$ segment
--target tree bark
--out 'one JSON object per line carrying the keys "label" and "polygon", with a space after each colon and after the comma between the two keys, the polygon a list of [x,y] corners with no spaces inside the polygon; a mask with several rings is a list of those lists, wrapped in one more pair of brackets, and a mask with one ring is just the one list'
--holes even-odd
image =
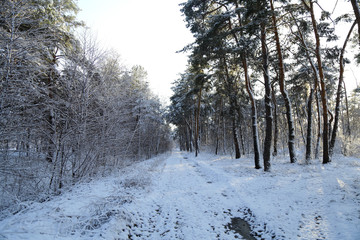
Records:
{"label": "tree bark", "polygon": [[318,129],[317,133],[317,137],[315,149],[315,159],[319,159],[320,143],[322,133],[321,122],[321,113],[320,102],[319,97],[318,90],[315,89],[316,104],[317,108],[318,121],[317,124]]}
{"label": "tree bark", "polygon": [[271,85],[272,93],[272,100],[274,108],[273,112],[274,116],[274,128],[273,151],[272,155],[275,156],[277,156],[278,152],[277,148],[278,144],[278,133],[279,135],[278,128],[277,110],[277,105],[275,93],[274,87],[275,86]]}
{"label": "tree bark", "polygon": [[299,107],[297,101],[295,101],[295,107],[296,117],[299,125],[301,136],[303,140],[303,143],[306,144],[306,139],[304,133],[303,127],[302,125],[302,121],[301,117],[299,113]]}
{"label": "tree bark", "polygon": [[329,156],[329,123],[328,114],[327,97],[325,81],[323,70],[321,55],[320,42],[320,38],[317,27],[313,6],[313,1],[309,1],[309,5],[304,1],[306,0],[302,0],[303,3],[306,8],[310,14],[314,33],[316,42],[316,47],[315,51],[317,62],[320,81],[320,92],[322,104],[323,112],[323,164],[325,164],[331,162],[331,160]]}
{"label": "tree bark", "polygon": [[235,159],[239,159],[241,157],[239,145],[236,129],[236,122],[234,117],[233,119],[233,125],[232,125],[234,145],[235,149]]}
{"label": "tree bark", "polygon": [[263,68],[263,72],[265,87],[265,102],[266,122],[265,135],[264,148],[263,157],[264,167],[264,171],[270,171],[271,167],[270,159],[271,157],[272,130],[273,116],[272,117],[271,91],[271,86],[269,74],[268,69],[268,51],[266,41],[266,27],[265,22],[262,22],[260,28],[261,26],[261,36],[262,54]]}
{"label": "tree bark", "polygon": [[273,0],[270,0],[271,10],[273,11],[272,16],[272,20],[274,32],[276,43],[276,48],[278,56],[279,64],[279,82],[280,90],[284,100],[286,109],[286,114],[288,126],[288,146],[289,150],[290,160],[291,163],[295,163],[297,161],[295,151],[295,132],[293,119],[292,114],[292,109],[290,99],[287,91],[285,88],[285,72],[282,53],[279,35],[278,33],[277,24],[273,2]]}
{"label": "tree bark", "polygon": [[308,124],[307,128],[306,147],[306,158],[305,160],[307,164],[310,162],[311,156],[311,150],[312,128],[312,101],[314,93],[315,93],[316,97],[317,107],[319,120],[318,123],[318,134],[317,141],[315,149],[315,158],[318,159],[319,148],[321,135],[321,122],[320,124],[321,118],[318,96],[317,94],[319,83],[319,79],[320,79],[318,70],[310,55],[310,51],[307,45],[303,35],[297,21],[291,12],[290,13],[298,30],[298,34],[297,36],[301,42],[305,51],[307,58],[308,59],[314,74],[314,88],[311,88],[311,91],[309,97],[307,109],[308,115],[308,120],[307,118]]}
{"label": "tree bark", "polygon": [[240,137],[239,135],[241,147],[241,149],[244,156],[246,154],[245,149],[243,134],[242,126],[241,122],[243,118],[241,111],[241,110],[238,104],[237,103],[236,110],[238,114],[239,120],[238,119],[239,125],[239,133]]}
{"label": "tree bark", "polygon": [[358,40],[360,46],[360,11],[359,6],[357,2],[357,0],[351,0],[351,2],[356,18],[356,22],[358,26]]}
{"label": "tree bark", "polygon": [[[216,131],[216,140],[215,145],[216,143],[215,148],[215,155],[218,155],[219,147],[219,142],[220,128],[221,118],[221,114],[217,114],[217,118]],[[221,112],[223,111],[222,108],[222,97],[220,101]]]}
{"label": "tree bark", "polygon": [[[48,133],[48,143],[46,159],[49,162],[53,162],[54,160],[55,149],[57,148],[56,125],[55,118],[55,114],[54,107],[52,103],[50,103],[49,108],[49,110],[47,114],[46,119],[48,127],[47,129]],[[54,91],[55,71],[57,58],[56,53],[58,51],[54,51],[56,52],[52,54],[51,64],[49,72],[47,77],[45,81],[47,87],[48,93],[48,97],[50,101],[53,101],[54,96],[53,91]]]}
{"label": "tree bark", "polygon": [[243,66],[245,73],[245,80],[247,92],[248,92],[251,104],[252,116],[252,128],[253,138],[254,156],[255,166],[256,170],[261,168],[260,163],[260,153],[258,132],[257,119],[257,114],[255,98],[254,99],[253,93],[248,74],[248,70],[247,61],[245,57],[243,55],[242,60]]}
{"label": "tree bark", "polygon": [[345,95],[345,102],[346,108],[347,122],[346,135],[349,136],[351,135],[350,120],[349,110],[348,99],[347,92],[345,84],[345,82],[343,82]]}
{"label": "tree bark", "polygon": [[225,57],[224,56],[223,61],[226,75],[227,87],[228,85],[227,90],[229,95],[230,107],[231,108],[230,113],[232,116],[232,126],[233,136],[233,140],[235,151],[235,158],[238,159],[241,157],[240,149],[239,144],[237,133],[236,122],[236,117],[235,113],[237,103],[236,102],[236,97],[233,93],[233,90],[234,92],[236,88],[232,79],[231,78],[226,61]]}
{"label": "tree bark", "polygon": [[351,144],[351,138],[349,142],[349,140],[351,133],[350,123],[349,110],[348,99],[346,87],[345,82],[343,82],[344,86],[345,97],[346,113],[346,119],[347,123],[345,128],[344,130],[345,138],[345,142],[343,152],[344,155],[347,156],[348,145]]}
{"label": "tree bark", "polygon": [[200,125],[199,127],[200,121],[200,112],[201,102],[202,88],[200,88],[200,90],[198,94],[198,101],[197,106],[196,119],[195,140],[195,157],[197,157],[199,152],[199,133]]}
{"label": "tree bark", "polygon": [[311,153],[312,145],[311,147],[312,139],[312,110],[313,112],[312,104],[314,92],[314,90],[312,87],[311,89],[308,100],[307,107],[307,120],[308,124],[307,126],[306,145],[306,155],[305,160],[306,164],[309,164],[311,159],[311,157],[312,151]]}
{"label": "tree bark", "polygon": [[329,157],[331,158],[333,154],[338,128],[339,118],[340,112],[340,108],[341,94],[343,81],[344,69],[344,59],[345,49],[347,45],[347,43],[356,24],[356,22],[354,22],[350,29],[348,34],[344,42],[343,48],[342,48],[339,61],[340,61],[339,79],[337,91],[336,100],[335,112],[334,123],[329,146]]}
{"label": "tree bark", "polygon": [[[252,127],[253,139],[254,157],[255,169],[260,169],[261,168],[260,163],[260,154],[259,139],[258,135],[257,116],[256,104],[255,100],[250,82],[248,71],[248,66],[245,52],[243,52],[242,54],[241,52],[241,57],[242,65],[244,70],[245,78],[246,89],[249,95],[250,101],[251,101],[252,117]],[[240,44],[239,40],[236,35],[237,34],[233,33],[233,36],[238,47],[241,47]],[[240,13],[238,11],[237,14],[239,26],[242,26],[242,22]],[[231,23],[230,19],[229,21],[229,26],[230,30],[232,30]],[[238,7],[238,2],[235,2],[235,5],[237,9]],[[242,37],[243,35],[242,29],[240,33]]]}
{"label": "tree bark", "polygon": [[191,116],[190,123],[186,119],[186,147],[188,152],[192,152],[193,150],[193,123],[192,118]]}

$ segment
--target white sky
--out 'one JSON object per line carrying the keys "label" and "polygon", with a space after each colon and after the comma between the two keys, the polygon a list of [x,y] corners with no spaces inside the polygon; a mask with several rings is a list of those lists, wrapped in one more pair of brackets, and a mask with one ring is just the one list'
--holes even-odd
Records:
{"label": "white sky", "polygon": [[[344,79],[349,97],[350,95],[350,90],[356,88],[356,86],[360,84],[360,78],[357,77],[360,70],[359,66],[355,64],[355,61],[352,55],[357,52],[352,47],[351,41],[349,41],[346,48],[347,54],[344,56],[351,61],[351,64],[345,65]],[[336,0],[320,0],[319,2],[324,10],[329,11],[327,12],[333,13],[333,21],[337,17],[341,15],[346,13],[353,14],[353,10],[350,1],[338,0],[336,5]],[[351,23],[343,24],[341,23],[335,27],[335,31],[339,38],[340,39],[337,44],[339,48],[342,48],[346,37],[351,26]],[[325,46],[327,44],[324,40],[320,43]],[[353,33],[358,31],[355,26]],[[319,15],[321,13],[315,13]]]}
{"label": "white sky", "polygon": [[178,78],[178,74],[185,71],[187,63],[187,55],[176,52],[193,41],[191,32],[187,29],[180,11],[180,4],[185,0],[78,0],[78,5],[82,11],[78,14],[78,19],[85,21],[90,28],[92,32],[96,34],[101,46],[116,50],[128,66],[139,65],[143,66],[148,73],[148,79],[151,89],[163,99],[168,98],[172,95],[171,87],[171,83]]}
{"label": "white sky", "polygon": [[[78,5],[82,10],[77,17],[85,22],[96,35],[102,47],[116,50],[122,56],[122,60],[130,67],[134,65],[140,65],[144,67],[148,73],[148,79],[150,86],[154,93],[159,95],[165,102],[172,94],[171,87],[171,83],[178,78],[178,74],[185,71],[187,63],[187,55],[176,52],[193,41],[190,31],[186,28],[186,24],[181,15],[179,4],[187,0],[78,0]],[[360,68],[353,65],[345,67],[345,79],[348,89],[354,88],[356,84],[360,84],[360,79],[356,81],[356,74]],[[339,0],[336,12],[352,12],[351,3]],[[326,10],[332,12],[335,2],[334,0],[323,0],[319,2]],[[342,30],[341,35],[346,35],[348,30],[349,26]],[[341,40],[339,47],[343,44]],[[351,51],[349,45],[347,49]]]}

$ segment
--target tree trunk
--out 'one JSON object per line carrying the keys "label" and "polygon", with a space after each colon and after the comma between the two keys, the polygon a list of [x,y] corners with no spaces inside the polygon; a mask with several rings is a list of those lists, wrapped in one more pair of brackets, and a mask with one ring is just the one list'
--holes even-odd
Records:
{"label": "tree trunk", "polygon": [[273,112],[274,116],[274,132],[273,147],[273,151],[272,155],[275,156],[277,156],[278,152],[277,148],[278,144],[278,127],[277,110],[277,105],[275,93],[274,87],[275,86],[271,85],[272,93],[272,100],[274,108]]}
{"label": "tree trunk", "polygon": [[226,75],[227,89],[229,97],[230,105],[230,115],[232,115],[232,122],[233,140],[235,152],[235,159],[239,159],[241,156],[237,134],[236,123],[236,117],[235,113],[237,103],[236,102],[236,97],[234,93],[233,92],[236,88],[232,79],[231,79],[225,57],[224,56],[223,61]]}
{"label": "tree trunk", "polygon": [[[310,52],[300,28],[295,18],[292,13],[290,13],[298,30],[299,35],[298,36],[303,46],[312,69],[314,74],[314,88],[311,90],[313,91],[312,95],[315,94],[316,98],[317,107],[318,119],[318,131],[316,144],[315,151],[315,159],[318,159],[320,142],[321,136],[321,120],[320,107],[318,93],[318,89],[320,78],[319,72],[318,69],[312,59],[309,52]],[[311,136],[308,135],[312,133],[307,132],[306,159],[307,164],[311,157],[311,145],[309,141],[311,141]],[[311,102],[308,102],[308,129],[309,132],[309,127],[311,127],[310,116],[312,119],[312,110],[310,112],[309,109],[313,109],[311,105],[310,107]],[[309,101],[311,100],[312,101],[313,96],[309,97]],[[307,148],[310,147],[310,149]]]}
{"label": "tree trunk", "polygon": [[[328,131],[329,147],[330,145],[330,141],[332,130],[332,123],[334,119],[334,117],[331,111],[329,109],[328,112],[328,116],[329,122],[328,120],[329,124]],[[330,155],[329,156],[330,158]]]}
{"label": "tree trunk", "polygon": [[348,34],[344,42],[343,48],[342,48],[339,61],[340,66],[339,75],[339,79],[337,91],[336,100],[335,112],[334,123],[329,146],[329,157],[331,158],[333,154],[336,139],[338,127],[340,111],[340,107],[341,95],[343,81],[344,69],[344,58],[345,50],[347,43],[356,24],[356,22],[354,22],[350,29]]}
{"label": "tree trunk", "polygon": [[192,119],[189,120],[191,120],[190,124],[189,121],[185,120],[186,122],[186,148],[188,152],[192,152],[193,150],[193,146],[192,141],[193,143],[192,139],[193,133],[192,126],[193,128]]}
{"label": "tree trunk", "polygon": [[320,143],[322,133],[321,122],[321,111],[319,97],[318,92],[319,91],[315,90],[316,102],[317,108],[318,120],[318,124],[317,139],[315,149],[315,159],[319,159]]}
{"label": "tree trunk", "polygon": [[235,159],[239,159],[241,157],[239,145],[236,129],[236,125],[235,116],[233,119],[233,123],[232,127],[233,133],[234,144],[235,150]]}
{"label": "tree trunk", "polygon": [[[344,150],[343,151],[345,156],[347,156],[347,152],[348,144],[351,144],[351,140],[350,136],[351,134],[350,121],[349,112],[348,99],[347,92],[345,84],[345,82],[343,82],[344,86],[345,97],[346,113],[346,118],[347,122],[346,126],[344,130],[345,138]],[[350,142],[349,140],[350,138]]]}
{"label": "tree trunk", "polygon": [[303,127],[302,125],[302,121],[301,117],[299,113],[299,107],[297,101],[295,101],[295,106],[296,116],[299,126],[302,139],[304,144],[306,144],[306,139],[304,133]]}
{"label": "tree trunk", "polygon": [[271,98],[271,86],[269,74],[268,69],[268,51],[266,41],[266,33],[265,22],[261,22],[261,38],[262,52],[263,68],[263,72],[265,87],[265,102],[266,122],[265,135],[264,148],[263,157],[264,167],[264,171],[270,171],[271,167],[270,159],[271,157],[271,153],[272,131],[272,124],[273,122]]}
{"label": "tree trunk", "polygon": [[288,93],[285,88],[285,72],[282,53],[279,36],[277,26],[277,24],[273,2],[273,0],[270,0],[271,10],[273,11],[272,18],[273,27],[275,36],[277,53],[278,54],[279,66],[279,84],[281,93],[284,99],[286,110],[286,114],[288,126],[288,146],[289,150],[290,160],[291,163],[295,163],[297,161],[295,151],[295,132],[293,119],[292,115],[292,111],[290,99],[288,95]]}
{"label": "tree trunk", "polygon": [[240,123],[239,125],[239,131],[240,135],[241,147],[243,155],[245,155],[246,151],[245,153],[245,147],[243,133],[242,128]]}
{"label": "tree trunk", "polygon": [[[48,132],[49,136],[47,153],[46,160],[49,162],[53,162],[56,147],[56,134],[57,128],[55,118],[55,113],[53,103],[49,103],[49,110],[48,115],[46,119],[48,126]],[[51,64],[47,78],[45,80],[48,92],[48,97],[50,101],[53,101],[54,97],[54,92],[53,94],[54,88],[55,76],[57,57],[57,49],[54,49],[54,51],[52,54]]]}
{"label": "tree trunk", "polygon": [[311,89],[308,100],[307,107],[307,122],[308,122],[307,126],[306,145],[306,156],[305,160],[306,164],[309,164],[311,159],[312,139],[312,110],[313,112],[312,104],[314,92],[314,89]]}
{"label": "tree trunk", "polygon": [[237,103],[236,110],[239,118],[238,123],[239,121],[239,135],[242,153],[244,155],[246,154],[245,149],[245,147],[243,135],[242,125],[241,121],[243,118],[241,111],[241,110],[238,104]]}
{"label": "tree trunk", "polygon": [[358,40],[360,46],[360,11],[359,6],[357,2],[357,0],[351,0],[351,2],[356,18],[356,22],[358,26]]}
{"label": "tree trunk", "polygon": [[323,112],[323,164],[325,164],[331,162],[331,160],[329,156],[329,123],[328,114],[327,97],[325,81],[323,70],[321,55],[320,43],[320,39],[319,34],[317,29],[317,25],[314,12],[313,6],[313,2],[309,0],[309,6],[308,4],[305,0],[301,0],[306,8],[309,12],[311,16],[311,19],[314,33],[316,42],[316,46],[315,53],[316,56],[320,81],[320,92],[322,104]]}
{"label": "tree trunk", "polygon": [[[217,117],[216,131],[216,135],[215,150],[215,155],[218,155],[219,147],[219,141],[220,129],[221,117],[219,113]],[[221,98],[220,105],[222,109],[222,100]]]}
{"label": "tree trunk", "polygon": [[[249,95],[249,96],[251,102],[252,114],[252,130],[253,136],[254,158],[255,166],[256,170],[261,168],[260,163],[260,154],[259,139],[258,135],[257,116],[256,104],[255,100],[251,86],[248,71],[248,67],[247,63],[246,54],[244,51],[241,55],[241,59],[244,71],[245,77],[246,89]],[[240,13],[238,11],[237,13],[239,25],[240,26],[242,26],[242,22]],[[240,43],[235,33],[233,33],[233,36],[237,45],[240,47]],[[231,31],[232,29],[231,22],[229,19],[229,27]],[[237,2],[235,2],[237,8],[239,7]],[[241,31],[241,36],[243,36],[243,34]]]}
{"label": "tree trunk", "polygon": [[199,133],[200,125],[199,127],[200,121],[200,114],[201,100],[202,88],[200,88],[200,90],[198,94],[198,98],[197,109],[195,122],[196,126],[195,133],[195,157],[197,157],[199,152]]}
{"label": "tree trunk", "polygon": [[346,133],[349,137],[351,135],[350,120],[349,110],[348,99],[347,92],[345,84],[345,82],[343,82],[345,95],[345,103],[346,107],[347,123]]}
{"label": "tree trunk", "polygon": [[256,170],[261,168],[260,163],[260,153],[258,132],[257,119],[257,114],[255,98],[254,98],[248,74],[248,70],[247,61],[245,57],[243,55],[242,60],[243,66],[245,73],[245,79],[247,92],[248,92],[251,104],[252,116],[252,129],[253,137],[254,157],[255,166]]}

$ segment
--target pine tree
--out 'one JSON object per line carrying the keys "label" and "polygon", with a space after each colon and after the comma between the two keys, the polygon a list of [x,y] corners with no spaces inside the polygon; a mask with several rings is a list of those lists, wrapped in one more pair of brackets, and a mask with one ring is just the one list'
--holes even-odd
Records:
{"label": "pine tree", "polygon": [[273,0],[270,0],[271,9],[273,13],[272,14],[272,22],[275,36],[276,44],[276,48],[278,56],[279,66],[279,82],[280,90],[284,100],[286,109],[286,114],[288,126],[288,146],[289,150],[290,160],[291,163],[295,163],[297,161],[295,151],[295,135],[294,124],[292,114],[292,109],[290,99],[288,93],[285,88],[285,70],[283,60],[283,55],[278,31],[277,20],[275,13],[275,9],[274,7]]}

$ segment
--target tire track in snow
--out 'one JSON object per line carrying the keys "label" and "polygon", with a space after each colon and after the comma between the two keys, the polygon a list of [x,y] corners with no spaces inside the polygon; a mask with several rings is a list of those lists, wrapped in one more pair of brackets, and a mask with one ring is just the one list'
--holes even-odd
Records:
{"label": "tire track in snow", "polygon": [[229,221],[229,217],[221,215],[217,208],[221,205],[221,201],[211,183],[199,174],[196,169],[190,161],[177,152],[167,160],[162,172],[154,187],[155,191],[150,194],[147,198],[128,206],[128,210],[137,208],[142,206],[142,211],[137,211],[134,215],[135,221],[141,223],[136,225],[141,227],[136,229],[137,234],[131,234],[133,239],[142,239],[142,237],[157,239],[233,239],[234,235],[223,233],[225,232],[224,225]]}
{"label": "tire track in snow", "polygon": [[197,161],[193,158],[176,151],[171,157],[167,159],[162,171],[153,188],[153,192],[143,199],[132,203],[125,207],[132,213],[133,223],[129,230],[129,239],[228,239],[241,238],[241,236],[235,232],[229,230],[229,224],[234,216],[239,216],[250,221],[254,221],[246,208],[242,205],[241,200],[232,186],[226,173],[212,169],[211,167]]}

